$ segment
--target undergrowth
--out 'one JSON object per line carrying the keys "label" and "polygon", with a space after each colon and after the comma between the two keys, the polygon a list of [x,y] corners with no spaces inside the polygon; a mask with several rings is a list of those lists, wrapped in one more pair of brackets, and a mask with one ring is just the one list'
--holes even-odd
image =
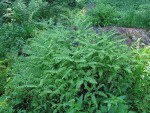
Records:
{"label": "undergrowth", "polygon": [[104,26],[113,25],[117,26],[130,27],[142,28],[149,29],[150,23],[150,15],[149,17],[150,9],[150,2],[146,0],[132,0],[128,1],[124,0],[120,1],[116,0],[95,0],[90,3],[91,4],[95,4],[91,10],[87,12],[89,12],[87,15],[93,23],[93,25],[98,25],[103,27]]}
{"label": "undergrowth", "polygon": [[92,29],[93,25],[104,27],[105,26],[119,26],[145,28],[149,30],[149,11],[150,13],[149,1],[143,0],[120,1],[112,0],[96,0],[92,1],[88,0],[38,0],[16,0],[8,1],[2,0],[0,3],[0,22],[1,26],[0,31],[0,107],[0,113],[60,113],[64,112],[69,113],[143,113],[149,113],[150,109],[150,51],[149,47],[140,48],[137,46],[127,47],[119,34],[118,37],[114,31],[97,33]]}
{"label": "undergrowth", "polygon": [[[7,99],[6,98],[7,107],[3,110],[12,109],[12,112],[56,112],[91,112],[104,113],[108,112],[110,113],[114,112],[117,113],[121,112],[124,113],[128,113],[130,107],[131,107],[128,103],[129,95],[127,92],[131,90],[133,85],[138,84],[133,82],[136,78],[135,75],[138,77],[135,73],[138,69],[134,63],[136,64],[132,56],[132,52],[125,44],[119,44],[123,42],[112,33],[107,33],[97,34],[90,29],[86,27],[86,20],[81,24],[77,24],[77,21],[71,24],[76,26],[76,30],[71,30],[64,27],[60,25],[54,26],[50,29],[39,32],[36,38],[28,40],[29,45],[26,45],[23,52],[29,56],[25,57],[20,56],[13,67],[13,78],[7,86],[5,95]],[[145,110],[150,108],[145,106],[146,108]],[[142,108],[138,107],[139,111]],[[133,104],[138,104],[133,102],[132,100]],[[140,76],[142,75],[138,73]]]}

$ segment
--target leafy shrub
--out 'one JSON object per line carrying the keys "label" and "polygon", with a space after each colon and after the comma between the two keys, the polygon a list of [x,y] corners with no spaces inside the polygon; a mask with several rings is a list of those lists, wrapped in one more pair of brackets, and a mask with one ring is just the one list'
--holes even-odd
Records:
{"label": "leafy shrub", "polygon": [[[13,6],[9,6],[9,9],[11,9],[11,13],[9,13],[10,15],[6,18],[10,20],[10,21],[3,23],[3,24],[0,29],[0,54],[4,54],[3,55],[4,57],[6,53],[7,55],[7,52],[17,51],[21,50],[22,45],[24,45],[26,40],[27,39],[32,37],[33,32],[36,28],[37,27],[36,22],[32,20],[34,13],[38,13],[37,12],[39,8],[39,5],[41,5],[40,8],[45,4],[41,1],[38,2],[34,0],[31,0],[28,7],[24,4],[22,0],[17,0],[15,6],[13,1],[9,3]],[[4,18],[7,13],[5,14],[4,12],[3,17],[3,19],[7,19],[5,18]],[[7,3],[6,1],[4,2],[5,1],[1,2],[6,4]],[[7,7],[3,10],[5,11]],[[43,3],[44,4],[41,4],[39,3]]]}
{"label": "leafy shrub", "polygon": [[[48,18],[43,15],[44,14],[46,13],[45,9],[48,7],[46,2],[42,2],[41,0],[31,0],[28,4],[24,4],[26,3],[22,1],[24,0],[17,0],[13,5],[11,17],[10,16],[11,21],[8,23],[3,23],[2,27],[0,29],[0,44],[1,44],[0,48],[0,52],[1,54],[5,54],[6,52],[15,51],[21,51],[22,45],[24,45],[26,41],[26,39],[31,38],[32,38],[33,35],[35,30],[38,29],[43,29],[43,25],[41,24],[40,26],[40,23],[43,23],[41,19],[41,21],[42,22],[38,22],[42,15],[44,19],[45,18]],[[48,12],[46,14],[48,17]]]}
{"label": "leafy shrub", "polygon": [[[6,53],[7,52],[3,52],[5,51],[3,47],[1,50],[0,48],[0,96],[4,94],[5,92],[5,87],[10,78],[9,79],[9,74],[11,71],[12,57],[12,53],[11,55]],[[0,46],[1,48],[2,46],[3,45]],[[2,50],[4,51],[1,51]]]}
{"label": "leafy shrub", "polygon": [[[88,13],[89,18],[86,20],[81,12],[77,12],[77,14],[70,12],[72,15],[68,17],[68,13],[59,20],[59,13],[63,14],[67,10],[61,6],[67,6],[68,0],[62,1],[58,0],[47,3],[40,0],[32,0],[27,2],[24,1],[14,2],[18,4],[13,4],[12,12],[9,23],[5,23],[0,29],[0,95],[4,95],[0,99],[0,112],[3,113],[26,112],[33,113],[65,112],[70,113],[82,112],[107,113],[132,113],[129,110],[140,112],[149,112],[150,110],[149,106],[150,94],[150,67],[149,63],[150,59],[150,53],[149,48],[139,49],[137,50],[129,48],[126,45],[122,44],[122,40],[111,32],[107,33],[103,32],[96,34],[91,28],[89,21],[93,21],[93,24],[102,26],[115,24],[118,25],[123,25],[125,22],[127,26],[144,26],[149,24],[149,17],[148,19],[149,7],[147,4],[141,5],[136,5],[140,9],[123,12],[125,11],[120,11],[116,4],[114,5],[103,0],[99,0],[101,8],[97,6]],[[15,62],[11,71],[11,75],[7,76],[10,71],[10,64],[9,60],[5,60],[13,51],[20,51],[21,53],[16,54],[17,58],[14,58]],[[134,17],[139,17],[145,21],[140,22]],[[57,20],[54,21],[48,20],[50,16]],[[33,32],[37,29],[41,29],[36,32]],[[147,14],[143,17],[142,13]],[[73,15],[78,17],[71,16]]]}
{"label": "leafy shrub", "polygon": [[27,3],[22,0],[19,0],[15,2],[13,6],[13,13],[12,17],[13,15],[13,20],[17,22],[18,23],[20,23],[26,21],[31,21],[31,20],[36,18],[36,19],[41,16],[40,10],[41,8],[44,12],[44,7],[47,8],[47,4],[46,2],[42,2],[42,0],[32,0],[28,2],[30,3]]}
{"label": "leafy shrub", "polygon": [[19,112],[23,111],[30,112],[73,112],[98,112],[102,109],[106,112],[111,112],[111,110],[122,110],[119,108],[124,108],[124,112],[128,110],[125,93],[130,86],[132,82],[132,70],[131,59],[129,59],[131,53],[127,46],[120,44],[122,42],[115,37],[113,38],[113,33],[102,33],[101,35],[97,34],[90,29],[88,29],[89,25],[86,25],[86,20],[80,21],[81,23],[77,24],[80,20],[76,20],[72,25],[76,25],[76,29],[69,29],[62,26],[55,26],[51,29],[45,31],[41,31],[37,37],[30,40],[28,46],[25,47],[24,52],[29,56],[24,58],[20,56],[14,67],[13,72],[14,77],[12,81],[7,85],[6,94],[7,98],[6,102],[14,111],[12,112]]}
{"label": "leafy shrub", "polygon": [[6,84],[6,73],[8,69],[6,69],[6,66],[2,63],[5,63],[5,61],[0,60],[0,97],[4,92],[4,88]]}
{"label": "leafy shrub", "polygon": [[150,23],[150,15],[149,17],[150,9],[150,3],[149,1],[139,0],[132,0],[128,1],[124,0],[120,1],[116,0],[96,0],[95,5],[93,9],[94,10],[89,11],[88,15],[90,19],[88,20],[90,21],[95,25],[105,26],[108,25],[114,25],[128,27],[146,28],[149,29]]}
{"label": "leafy shrub", "polygon": [[[15,56],[23,54],[22,50],[22,46],[25,44],[27,39],[32,37],[36,29],[43,29],[43,24],[45,24],[46,23],[40,22],[36,22],[43,18],[46,19],[52,16],[57,16],[60,11],[61,9],[61,12],[64,8],[62,10],[62,7],[51,7],[53,5],[51,5],[46,2],[41,1],[43,0],[31,0],[27,1],[19,0],[8,2],[4,0],[5,1],[0,1],[0,24],[2,24],[2,25],[0,29],[0,60],[2,57],[2,61],[8,58],[8,56],[11,57],[15,54],[17,54]],[[9,69],[10,71],[9,67],[3,65],[1,66],[6,68],[4,69],[2,69],[2,71],[0,67],[0,91],[0,95],[3,94],[4,90],[4,86],[6,85],[7,73]],[[46,25],[48,23],[47,21]]]}
{"label": "leafy shrub", "polygon": [[31,0],[28,2],[27,2],[23,0],[18,0],[20,1],[16,1],[13,6],[14,6],[13,9],[13,17],[14,21],[18,22],[22,23],[21,22],[34,20],[39,21],[40,19],[44,19],[55,18],[55,19],[59,18],[59,14],[63,14],[68,12],[66,11],[69,9],[71,9],[68,5],[68,3],[72,3],[76,1],[75,0],[71,0],[70,2],[67,0],[52,0],[45,2],[47,1],[37,0]]}
{"label": "leafy shrub", "polygon": [[132,105],[132,109],[134,109],[139,112],[144,112],[146,113],[150,111],[150,48],[148,47],[144,47],[146,48],[138,49],[134,50],[135,56],[135,66],[134,79],[133,83],[132,88],[133,89],[129,90],[129,95],[130,105]]}
{"label": "leafy shrub", "polygon": [[9,24],[4,24],[0,29],[0,37],[1,49],[0,49],[1,51],[0,52],[3,53],[4,53],[12,51],[19,51],[22,47],[22,46],[25,42],[25,40],[32,37],[33,30],[35,29],[35,25],[32,23],[28,23],[24,24],[26,23],[19,24],[11,23],[7,23]]}
{"label": "leafy shrub", "polygon": [[10,19],[8,17],[10,16],[11,12],[10,13],[11,8],[10,10],[10,4],[8,4],[5,0],[1,0],[0,3],[0,25],[2,25],[2,23],[6,22]]}
{"label": "leafy shrub", "polygon": [[149,4],[141,4],[143,5],[138,5],[140,6],[136,9],[138,10],[135,10],[131,9],[126,12],[122,12],[121,15],[121,17],[118,22],[119,25],[130,27],[146,28],[149,28],[150,22],[150,15],[149,17],[150,9]]}
{"label": "leafy shrub", "polygon": [[128,1],[124,0],[119,1],[117,0],[105,0],[108,2],[106,3],[112,4],[115,8],[116,6],[117,11],[120,12],[119,17],[117,23],[118,26],[132,27],[143,28],[147,28],[149,29],[150,22],[149,24],[150,19],[149,15],[150,11],[150,1],[144,0],[132,0]]}
{"label": "leafy shrub", "polygon": [[111,5],[106,3],[101,0],[99,2],[98,0],[95,4],[94,2],[95,5],[93,9],[88,12],[89,20],[90,21],[95,25],[105,26],[108,25],[112,25],[112,23],[114,24],[117,18],[117,10]]}
{"label": "leafy shrub", "polygon": [[[46,21],[51,17],[52,17],[56,20],[55,22],[57,23],[57,17],[59,17],[59,14],[62,13],[66,12],[67,9],[66,9],[62,7],[64,5],[57,5],[54,3],[48,4],[48,3],[41,0],[31,0],[27,1],[21,0],[17,0],[13,2],[9,2],[13,5],[10,7],[11,11],[9,19],[12,20],[7,23],[3,23],[2,27],[0,29],[0,45],[1,43],[0,50],[0,54],[5,54],[6,52],[15,51],[21,50],[22,45],[24,45],[27,38],[32,38],[33,32],[37,29],[43,29],[43,25],[40,25],[40,23],[44,23],[41,21]],[[0,5],[1,7],[6,2],[2,1]],[[54,1],[59,3],[61,1]],[[68,1],[64,1],[61,3],[66,2]],[[48,22],[47,23],[48,25]]]}

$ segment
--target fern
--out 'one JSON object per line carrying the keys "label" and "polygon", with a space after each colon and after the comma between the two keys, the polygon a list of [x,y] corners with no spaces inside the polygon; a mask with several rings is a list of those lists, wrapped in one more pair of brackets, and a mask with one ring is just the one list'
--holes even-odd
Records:
{"label": "fern", "polygon": [[[81,112],[94,112],[101,109],[99,105],[106,105],[102,102],[109,97],[108,93],[118,96],[125,94],[131,83],[132,73],[127,72],[124,67],[132,69],[131,62],[128,58],[131,54],[127,46],[120,44],[119,45],[120,41],[115,41],[110,37],[114,36],[111,33],[99,35],[94,32],[90,29],[82,27],[80,23],[75,25],[79,29],[73,31],[65,28],[61,25],[57,26],[53,26],[51,29],[42,31],[36,38],[29,40],[30,44],[27,46],[25,46],[24,52],[29,56],[25,58],[20,57],[13,70],[14,77],[7,87],[8,92],[5,94],[10,96],[7,101],[9,106],[13,106],[15,111],[21,110],[25,110],[28,112]],[[78,42],[78,46],[74,47],[72,43]],[[72,34],[75,34],[73,39],[71,38]],[[86,23],[83,19],[83,26]],[[73,22],[73,25],[77,22]]]}

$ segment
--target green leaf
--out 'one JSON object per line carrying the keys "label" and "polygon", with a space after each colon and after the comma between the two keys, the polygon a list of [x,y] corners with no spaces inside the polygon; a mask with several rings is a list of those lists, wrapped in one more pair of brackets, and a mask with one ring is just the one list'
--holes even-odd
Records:
{"label": "green leaf", "polygon": [[99,95],[107,98],[107,95],[101,91],[98,91],[95,93]]}
{"label": "green leaf", "polygon": [[109,111],[111,107],[111,103],[109,103],[107,104],[108,110]]}
{"label": "green leaf", "polygon": [[101,110],[96,110],[96,113],[102,113]]}
{"label": "green leaf", "polygon": [[103,74],[103,70],[101,68],[99,71],[99,76],[102,76]]}
{"label": "green leaf", "polygon": [[85,79],[86,81],[91,83],[92,84],[97,84],[96,80],[94,78],[90,77],[86,77]]}
{"label": "green leaf", "polygon": [[93,93],[87,92],[84,97],[84,100],[88,100],[89,98],[92,94]]}
{"label": "green leaf", "polygon": [[83,96],[82,94],[78,100],[78,104],[81,106],[83,102]]}
{"label": "green leaf", "polygon": [[132,70],[129,68],[125,68],[125,71],[129,72],[127,73],[132,73]]}
{"label": "green leaf", "polygon": [[96,108],[98,108],[97,100],[96,99],[94,94],[92,94],[91,97],[91,99]]}
{"label": "green leaf", "polygon": [[78,79],[76,85],[76,90],[79,90],[80,86],[83,84],[84,80],[85,79]]}

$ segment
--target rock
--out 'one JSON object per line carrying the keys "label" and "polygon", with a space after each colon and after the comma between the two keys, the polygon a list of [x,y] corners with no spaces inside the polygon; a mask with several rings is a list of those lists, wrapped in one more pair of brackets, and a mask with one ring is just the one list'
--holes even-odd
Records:
{"label": "rock", "polygon": [[137,41],[138,39],[140,42],[140,46],[149,45],[150,45],[150,31],[144,30],[145,29],[130,28],[119,27],[113,26],[109,26],[105,27],[101,27],[103,28],[97,27],[93,27],[93,29],[96,33],[100,33],[98,32],[102,31],[106,32],[114,30],[116,33],[116,35],[122,35],[122,37],[126,39],[126,43],[129,45],[130,45]]}

